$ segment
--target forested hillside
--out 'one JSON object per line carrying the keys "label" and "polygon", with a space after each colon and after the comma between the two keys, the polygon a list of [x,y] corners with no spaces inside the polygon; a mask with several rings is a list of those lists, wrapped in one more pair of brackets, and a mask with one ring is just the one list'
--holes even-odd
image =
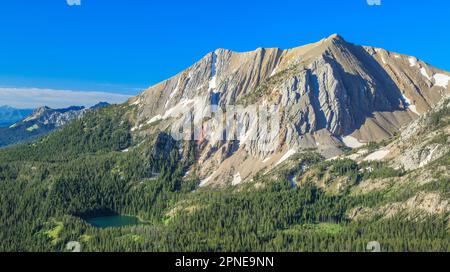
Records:
{"label": "forested hillside", "polygon": [[[133,138],[130,131],[133,114],[124,106],[111,106],[87,113],[84,117],[34,143],[0,150],[0,251],[65,251],[68,241],[80,241],[83,251],[365,251],[368,241],[379,241],[384,251],[450,251],[448,215],[430,215],[414,218],[407,214],[398,213],[391,217],[378,215],[355,221],[348,212],[360,206],[369,207],[406,200],[419,191],[437,191],[448,196],[450,191],[449,182],[434,182],[415,188],[399,187],[394,194],[390,188],[362,194],[355,194],[353,189],[365,181],[379,177],[393,179],[407,176],[408,172],[393,169],[382,163],[357,164],[349,160],[324,161],[319,155],[309,152],[299,154],[273,172],[259,175],[253,182],[227,188],[198,188],[200,181],[194,172],[186,174],[186,170],[194,163],[196,148],[191,142],[176,142],[162,132],[143,138]],[[88,216],[113,214],[138,216],[144,223],[136,226],[117,228],[95,228],[82,219]],[[331,174],[332,180],[345,180],[345,185],[338,190],[329,190],[317,181]],[[448,165],[450,157],[446,156],[434,165]],[[371,172],[364,171],[369,167],[374,168]]]}

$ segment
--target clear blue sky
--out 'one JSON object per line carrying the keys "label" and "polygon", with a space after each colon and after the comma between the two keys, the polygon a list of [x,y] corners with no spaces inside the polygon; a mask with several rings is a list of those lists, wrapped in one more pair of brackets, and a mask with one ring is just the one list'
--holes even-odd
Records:
{"label": "clear blue sky", "polygon": [[416,56],[440,68],[450,70],[450,0],[381,0],[381,6],[369,6],[366,0],[277,0],[175,1],[131,0],[81,0],[81,6],[68,6],[65,0],[2,0],[0,4],[0,86],[106,91],[136,94],[140,89],[165,79],[188,67],[207,53],[217,48],[226,48],[238,51],[253,50],[258,47],[275,47],[288,48],[319,40],[333,33],[339,33],[348,41],[360,44],[376,46],[399,52]]}

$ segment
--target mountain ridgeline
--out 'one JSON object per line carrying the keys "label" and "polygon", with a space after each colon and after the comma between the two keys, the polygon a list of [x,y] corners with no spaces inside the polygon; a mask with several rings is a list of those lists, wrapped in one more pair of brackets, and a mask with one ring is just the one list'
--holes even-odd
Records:
{"label": "mountain ridgeline", "polygon": [[[250,180],[262,171],[274,169],[279,163],[299,151],[310,148],[315,149],[326,158],[331,158],[342,154],[342,147],[354,148],[373,142],[379,142],[394,136],[405,126],[435,106],[449,91],[450,74],[429,65],[415,58],[377,48],[351,44],[338,35],[333,35],[316,43],[288,50],[260,48],[254,51],[242,53],[219,49],[207,55],[188,69],[169,79],[151,87],[129,103],[137,113],[133,134],[144,135],[152,130],[178,130],[180,117],[192,112],[194,129],[207,130],[208,135],[235,135],[224,140],[219,137],[198,137],[199,145],[198,155],[199,163],[198,173],[207,185],[219,186],[232,183],[236,175],[244,182]],[[249,118],[248,113],[253,108],[264,108],[267,116],[277,116],[279,121],[269,129],[261,126],[259,118]],[[219,107],[229,112],[233,105],[241,107],[244,114],[237,114],[228,119],[225,127],[215,112]]]}
{"label": "mountain ridgeline", "polygon": [[21,120],[32,113],[33,110],[29,109],[17,109],[12,107],[6,106],[0,106],[0,128],[7,127],[8,127],[16,122]]}
{"label": "mountain ridgeline", "polygon": [[[52,109],[48,107],[41,107],[35,110],[30,114],[17,120],[7,127],[1,128],[0,126],[0,147],[3,147],[23,142],[29,142],[45,135],[56,129],[61,127],[67,124],[73,120],[82,117],[88,109],[84,107],[73,106],[68,108],[58,109]],[[102,102],[90,108],[91,111],[108,105],[108,103]]]}
{"label": "mountain ridgeline", "polygon": [[[350,44],[337,34],[316,43],[289,50],[264,49],[243,53],[220,49],[209,54],[185,71],[152,87],[121,105],[113,105],[86,112],[55,131],[32,142],[0,149],[0,251],[65,251],[67,242],[78,241],[84,251],[364,251],[369,241],[379,241],[382,251],[449,251],[450,175],[450,154],[449,143],[450,121],[449,74],[414,58],[380,49]],[[96,228],[82,218],[106,215],[125,215],[138,217],[144,224],[115,228]],[[258,127],[261,120],[248,118],[248,114],[217,115],[233,112],[233,106],[249,111],[252,107],[269,109],[268,115],[279,115],[276,132]],[[174,132],[186,129],[185,119],[189,138],[177,138]],[[231,135],[223,138],[208,137],[207,135]],[[229,117],[229,126],[223,125]]]}

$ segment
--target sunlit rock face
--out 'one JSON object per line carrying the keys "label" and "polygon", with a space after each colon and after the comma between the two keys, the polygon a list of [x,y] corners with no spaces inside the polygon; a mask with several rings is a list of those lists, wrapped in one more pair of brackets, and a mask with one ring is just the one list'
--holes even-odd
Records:
{"label": "sunlit rock face", "polygon": [[129,101],[130,107],[136,107],[137,117],[133,133],[144,136],[149,128],[156,126],[161,130],[169,132],[177,139],[195,140],[199,149],[197,167],[205,185],[237,184],[251,179],[254,175],[264,169],[269,170],[279,165],[280,161],[303,149],[315,148],[326,157],[340,155],[340,146],[357,147],[365,143],[379,141],[392,136],[403,127],[431,109],[449,90],[450,74],[433,67],[415,58],[377,48],[350,44],[337,34],[315,43],[287,50],[272,48],[240,53],[221,48],[208,54],[199,61],[181,73],[146,90],[139,96]]}

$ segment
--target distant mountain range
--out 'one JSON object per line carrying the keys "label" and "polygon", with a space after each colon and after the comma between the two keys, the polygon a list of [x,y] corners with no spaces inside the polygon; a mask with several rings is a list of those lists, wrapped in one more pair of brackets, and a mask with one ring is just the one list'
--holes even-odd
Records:
{"label": "distant mountain range", "polygon": [[31,114],[34,111],[31,109],[18,109],[8,106],[0,106],[0,128],[3,127],[8,127],[13,124],[21,120]]}
{"label": "distant mountain range", "polygon": [[101,102],[88,109],[81,106],[76,106],[60,109],[54,109],[44,106],[33,111],[31,110],[18,110],[7,106],[1,107],[2,111],[4,114],[0,120],[5,126],[0,128],[0,148],[18,143],[30,141],[39,137],[45,135],[54,130],[65,125],[75,119],[79,118],[84,115],[87,110],[93,110],[110,105],[105,102]]}

